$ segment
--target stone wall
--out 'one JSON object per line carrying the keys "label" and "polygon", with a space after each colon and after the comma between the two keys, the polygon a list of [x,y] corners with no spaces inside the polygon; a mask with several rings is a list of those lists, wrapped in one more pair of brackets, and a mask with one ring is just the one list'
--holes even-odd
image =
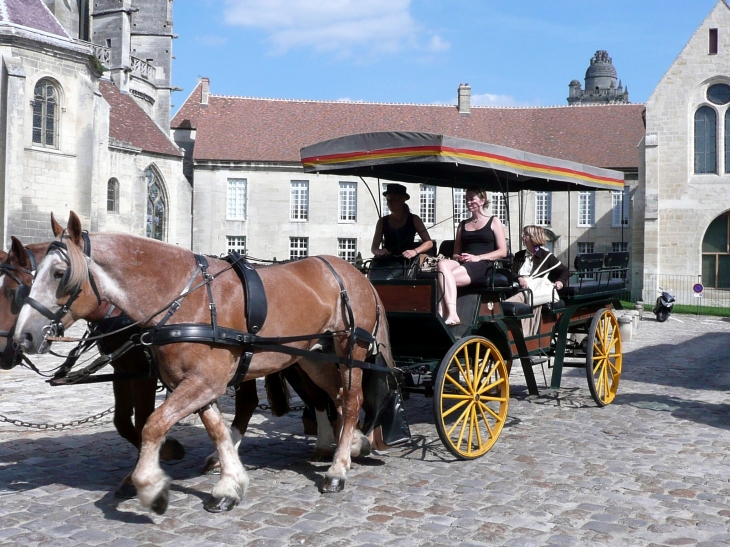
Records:
{"label": "stone wall", "polygon": [[[70,51],[28,42],[28,47],[12,46],[0,46],[5,71],[7,75],[0,116],[6,126],[5,137],[3,190],[5,194],[4,215],[6,222],[2,235],[4,247],[8,244],[10,235],[19,236],[26,243],[47,240],[50,234],[50,211],[75,209],[82,217],[90,218],[93,198],[89,181],[93,179],[103,137],[99,133],[106,130],[105,124],[95,124],[97,105],[101,100],[88,64],[88,52]],[[43,78],[51,79],[59,94],[59,107],[57,147],[51,148],[32,143],[33,112],[31,103],[36,83]]]}
{"label": "stone wall", "polygon": [[[729,105],[715,106],[706,99],[707,88],[714,83],[730,83],[730,32],[730,9],[723,1],[719,1],[667,71],[647,102],[646,123],[647,136],[642,146],[646,164],[640,182],[642,197],[640,214],[644,219],[644,274],[701,275],[701,245],[706,230],[712,220],[730,208],[727,190],[730,180],[724,165],[724,117]],[[694,174],[694,114],[701,105],[710,105],[718,114],[718,174]],[[720,29],[717,55],[709,53],[709,29]],[[653,294],[655,287],[648,287],[646,296]]]}

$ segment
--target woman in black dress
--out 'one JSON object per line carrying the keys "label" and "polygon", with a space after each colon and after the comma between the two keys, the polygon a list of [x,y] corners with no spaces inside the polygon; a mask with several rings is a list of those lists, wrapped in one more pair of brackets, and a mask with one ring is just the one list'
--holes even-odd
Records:
{"label": "woman in black dress", "polygon": [[[433,243],[422,221],[418,216],[411,213],[406,201],[410,198],[405,186],[398,184],[388,184],[386,190],[383,194],[386,198],[390,214],[380,218],[377,224],[371,247],[371,251],[375,257],[371,270],[370,279],[390,279],[402,276],[404,263],[404,259],[411,259],[421,253],[425,253],[433,247]],[[416,234],[420,236],[422,243],[416,243],[415,239]]]}
{"label": "woman in black dress", "polygon": [[460,321],[456,309],[457,287],[462,287],[486,279],[491,271],[493,261],[507,256],[507,248],[503,225],[495,215],[490,217],[484,212],[489,203],[484,191],[467,190],[466,195],[466,206],[472,217],[460,223],[455,238],[453,260],[443,260],[439,262],[439,285],[441,296],[439,303],[439,310],[447,325],[459,325]]}

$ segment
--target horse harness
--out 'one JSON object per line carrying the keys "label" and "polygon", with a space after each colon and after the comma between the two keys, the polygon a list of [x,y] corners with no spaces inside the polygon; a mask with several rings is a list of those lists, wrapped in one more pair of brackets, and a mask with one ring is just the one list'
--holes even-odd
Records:
{"label": "horse harness", "polygon": [[[233,251],[226,258],[240,279],[245,297],[246,306],[245,313],[248,332],[223,327],[217,324],[217,313],[211,286],[214,277],[208,273],[208,261],[204,256],[195,254],[196,269],[183,291],[170,307],[167,313],[159,323],[142,334],[141,343],[145,345],[165,345],[175,343],[211,343],[244,347],[236,372],[228,385],[237,386],[245,377],[255,350],[271,351],[331,363],[346,365],[351,371],[352,367],[389,372],[389,367],[373,362],[360,361],[353,358],[353,349],[358,339],[370,345],[374,345],[380,319],[380,307],[373,288],[373,293],[376,303],[376,325],[373,334],[355,325],[354,313],[341,277],[325,258],[317,256],[329,269],[340,287],[340,297],[347,312],[347,330],[286,337],[262,337],[258,335],[266,320],[268,309],[264,287],[258,272],[246,258]],[[179,308],[183,299],[189,292],[195,280],[201,273],[208,292],[211,324],[186,323],[167,325],[169,320]],[[350,334],[348,358],[290,347],[284,344],[296,342],[341,336]]]}
{"label": "horse harness", "polygon": [[[29,286],[24,284],[15,273],[19,270],[34,277],[37,266],[35,254],[26,246],[25,250],[29,258],[31,264],[31,268],[27,269],[20,266],[15,266],[9,262],[9,256],[7,261],[0,263],[0,273],[9,277],[16,282],[18,286],[11,300],[11,312],[14,316],[18,314],[30,290]],[[10,337],[12,331],[0,331],[0,337]]]}
{"label": "horse harness", "polygon": [[[92,330],[100,335],[85,339],[68,357],[51,382],[72,383],[90,379],[90,375],[137,345],[147,346],[177,343],[209,343],[240,346],[244,348],[235,374],[228,386],[238,386],[248,372],[254,349],[268,350],[325,362],[347,365],[350,370],[354,367],[385,372],[392,372],[388,367],[378,362],[359,361],[353,358],[353,350],[358,339],[373,346],[379,328],[380,308],[374,289],[372,289],[376,304],[376,324],[373,334],[355,325],[354,315],[342,278],[324,257],[316,257],[326,264],[339,285],[341,299],[347,311],[348,329],[341,331],[286,337],[262,337],[257,334],[264,325],[268,309],[265,291],[260,277],[251,263],[234,251],[225,257],[241,281],[246,303],[245,313],[248,333],[219,326],[211,284],[215,277],[207,272],[209,265],[206,256],[195,254],[196,269],[178,298],[173,301],[163,319],[156,326],[141,330],[138,341],[130,340],[108,355],[103,355],[87,368],[74,373],[74,380],[67,376],[81,353],[90,347],[93,339],[101,342],[105,336],[132,326],[131,320],[126,315],[110,318],[113,307],[103,320],[90,324]],[[208,293],[211,324],[167,324],[180,307],[185,296],[200,286],[192,287],[195,280],[201,273]],[[29,295],[30,287],[21,282],[14,274],[10,274],[19,285],[11,305],[20,308],[26,302],[51,321],[47,329],[47,336],[62,336],[64,331],[62,320],[81,293],[81,286],[72,290],[67,301],[54,313]],[[350,334],[349,355],[344,357],[290,347],[283,344],[301,341],[335,337]],[[56,250],[69,263],[67,244],[57,239],[50,244],[46,254]],[[82,234],[85,256],[90,258],[90,238],[85,230]],[[87,277],[99,304],[102,300],[90,270]],[[155,375],[162,379],[149,351],[145,350],[148,362]],[[4,262],[0,268],[8,273],[17,268]],[[70,268],[60,283],[60,290],[68,283]],[[26,249],[31,259],[34,274],[37,261],[30,250]],[[375,359],[380,354],[376,346]]]}
{"label": "horse harness", "polygon": [[[23,285],[22,297],[22,301],[28,304],[52,322],[46,327],[48,335],[57,336],[63,336],[64,330],[62,320],[69,312],[72,305],[82,292],[81,286],[76,287],[70,294],[66,302],[54,313],[52,312],[42,304],[29,296],[30,291],[30,287]],[[67,245],[63,241],[61,239],[51,242],[46,253],[46,256],[53,251],[59,252],[66,262],[70,264]],[[88,273],[88,279],[91,287],[97,299],[98,304],[101,305],[102,300],[93,276],[89,268]],[[83,231],[82,236],[84,244],[84,255],[90,259],[90,240],[87,232]],[[70,276],[71,269],[68,267],[59,286],[59,290],[63,290],[68,283]],[[16,296],[21,294],[21,287],[19,286]]]}

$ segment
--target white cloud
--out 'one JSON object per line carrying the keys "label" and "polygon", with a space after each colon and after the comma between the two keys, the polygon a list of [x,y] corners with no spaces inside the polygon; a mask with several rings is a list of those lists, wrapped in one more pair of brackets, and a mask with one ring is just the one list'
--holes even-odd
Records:
{"label": "white cloud", "polygon": [[508,95],[492,94],[487,93],[483,94],[471,94],[471,105],[476,106],[526,106],[523,104],[519,104],[512,96]]}
{"label": "white cloud", "polygon": [[310,48],[322,52],[332,52],[339,56],[352,55],[356,49],[373,53],[398,51],[407,48],[420,48],[432,51],[446,51],[450,44],[438,36],[434,36],[428,41],[422,37],[423,30],[410,14],[410,0],[225,0],[226,6],[224,14],[226,23],[237,26],[261,29],[266,32],[274,53],[283,53],[296,48]]}
{"label": "white cloud", "polygon": [[204,35],[202,36],[198,36],[195,38],[197,42],[210,46],[218,46],[226,44],[228,40],[224,37],[211,35]]}
{"label": "white cloud", "polygon": [[[506,107],[529,106],[537,106],[526,102],[517,101],[512,95],[494,94],[484,93],[486,94],[471,94],[470,101],[471,106],[483,106]],[[436,101],[430,104],[443,105],[457,105],[456,93],[454,98],[448,101]]]}
{"label": "white cloud", "polygon": [[443,40],[439,35],[433,35],[429,43],[428,48],[430,51],[437,52],[447,51],[450,47],[450,42]]}

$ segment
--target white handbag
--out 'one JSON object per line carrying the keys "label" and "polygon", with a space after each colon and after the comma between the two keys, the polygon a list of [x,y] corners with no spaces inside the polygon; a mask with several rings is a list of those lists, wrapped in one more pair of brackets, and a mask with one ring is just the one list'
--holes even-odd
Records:
{"label": "white handbag", "polygon": [[553,253],[549,253],[535,271],[529,276],[523,276],[533,296],[532,301],[532,306],[534,307],[559,301],[559,296],[556,289],[554,291],[554,285],[547,276],[548,272],[559,266],[560,262],[549,268],[543,271],[539,271]]}

